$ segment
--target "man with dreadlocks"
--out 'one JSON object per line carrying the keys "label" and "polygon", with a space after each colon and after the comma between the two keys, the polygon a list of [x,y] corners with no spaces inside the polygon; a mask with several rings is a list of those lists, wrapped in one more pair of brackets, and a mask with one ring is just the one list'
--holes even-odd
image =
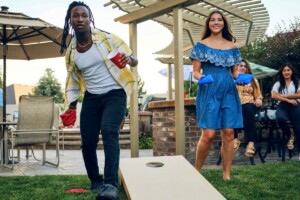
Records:
{"label": "man with dreadlocks", "polygon": [[[91,189],[98,192],[97,199],[102,200],[107,199],[112,200],[119,199],[118,180],[118,173],[120,152],[119,145],[119,126],[125,115],[127,97],[137,86],[136,79],[127,67],[121,69],[114,65],[107,57],[112,50],[116,49],[121,53],[120,62],[124,67],[127,63],[132,67],[136,66],[138,61],[129,48],[120,38],[115,35],[95,28],[93,16],[89,6],[81,2],[74,1],[70,4],[65,18],[64,33],[61,43],[61,54],[66,48],[66,65],[67,69],[66,90],[66,98],[69,103],[69,107],[65,113],[69,113],[76,109],[77,102],[80,97],[84,95],[80,117],[80,128],[82,143],[81,145],[84,161],[88,176],[91,182]],[[104,177],[99,174],[99,170],[96,152],[100,129],[101,131],[104,147],[105,160]],[[67,48],[66,42],[70,27],[72,28],[72,38]],[[94,28],[90,26],[91,21]]]}

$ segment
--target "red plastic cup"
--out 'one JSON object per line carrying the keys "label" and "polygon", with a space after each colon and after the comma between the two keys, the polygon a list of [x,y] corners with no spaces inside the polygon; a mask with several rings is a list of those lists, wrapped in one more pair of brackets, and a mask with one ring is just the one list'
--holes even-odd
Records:
{"label": "red plastic cup", "polygon": [[121,69],[125,67],[125,64],[124,67],[122,64],[121,66],[120,59],[121,55],[119,51],[116,49],[114,49],[109,53],[108,58],[109,59],[119,68]]}

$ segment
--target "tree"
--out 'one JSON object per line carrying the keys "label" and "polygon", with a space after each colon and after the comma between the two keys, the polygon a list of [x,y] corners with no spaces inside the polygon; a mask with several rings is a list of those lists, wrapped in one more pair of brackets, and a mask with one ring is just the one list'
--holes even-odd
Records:
{"label": "tree", "polygon": [[[298,77],[300,72],[300,18],[296,16],[294,20],[288,26],[282,21],[283,25],[277,25],[274,36],[269,36],[265,35],[252,43],[240,49],[242,57],[254,63],[260,64],[277,70],[281,67],[286,63],[290,63],[296,68],[298,72]],[[264,96],[270,96],[271,88],[276,80],[275,81],[276,76],[272,78],[267,78],[262,81],[262,84]]]}
{"label": "tree", "polygon": [[55,98],[55,102],[58,103],[62,103],[64,102],[63,95],[61,87],[61,85],[58,81],[58,79],[54,77],[53,72],[54,72],[52,69],[48,68],[45,71],[44,75],[40,78],[33,92],[35,94],[33,95],[50,96],[54,96]]}
{"label": "tree", "polygon": [[269,36],[265,35],[261,38],[258,39],[252,43],[242,48],[241,47],[241,51],[242,57],[255,63],[267,66],[274,69],[278,69],[283,66],[287,62],[292,64],[300,73],[300,18],[296,16],[294,20],[288,27],[283,21],[283,25],[278,25],[275,32],[274,36]]}

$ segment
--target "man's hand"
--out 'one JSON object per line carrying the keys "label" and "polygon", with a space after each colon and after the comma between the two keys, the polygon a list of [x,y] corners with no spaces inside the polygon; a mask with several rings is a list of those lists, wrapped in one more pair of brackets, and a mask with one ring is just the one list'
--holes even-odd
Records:
{"label": "man's hand", "polygon": [[127,64],[131,65],[129,64],[131,64],[131,60],[130,57],[125,54],[121,52],[120,53],[121,57],[120,55],[120,63],[123,67],[124,66]]}
{"label": "man's hand", "polygon": [[65,112],[65,113],[60,115],[60,116],[62,120],[62,124],[59,125],[60,128],[64,128],[66,127],[71,128],[75,125],[76,119],[77,118],[76,115],[76,109],[74,108],[68,108]]}

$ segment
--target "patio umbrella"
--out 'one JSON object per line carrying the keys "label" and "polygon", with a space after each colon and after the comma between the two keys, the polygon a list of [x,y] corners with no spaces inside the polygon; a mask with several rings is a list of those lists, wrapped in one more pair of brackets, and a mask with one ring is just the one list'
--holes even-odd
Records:
{"label": "patio umbrella", "polygon": [[[197,84],[197,79],[196,81],[193,77],[193,73],[192,75],[193,68],[192,65],[183,65],[184,79],[183,77],[184,81],[189,81],[189,91],[188,91],[190,95],[192,92],[192,82],[196,82]],[[165,68],[161,70],[160,69],[159,73],[164,76],[167,77],[168,75],[167,68]],[[174,78],[175,76],[174,71],[174,67],[172,64],[171,73],[171,77]]]}
{"label": "patio umbrella", "polygon": [[[249,62],[251,69],[254,75],[257,79],[262,79],[267,77],[271,77],[277,74],[278,70],[273,69],[265,66],[250,62]],[[193,80],[191,81],[197,82],[196,80],[192,78],[192,65],[184,65],[184,80],[189,81]],[[165,68],[161,70],[160,69],[159,73],[164,76],[167,77],[167,68]],[[172,76],[170,77],[174,78],[174,69],[172,65]]]}
{"label": "patio umbrella", "polygon": [[276,73],[277,75],[278,70],[273,69],[265,66],[250,62],[249,62],[252,72],[256,78],[257,79],[262,79],[267,77],[271,77],[275,75]]}
{"label": "patio umbrella", "polygon": [[15,59],[28,60],[48,58],[52,58],[62,56],[64,56],[60,54],[60,41],[63,33],[62,29],[44,21],[38,18],[32,18],[24,14],[20,13],[14,13],[8,11],[8,7],[2,6],[0,13],[0,58],[3,58],[3,121],[6,121],[6,59]]}
{"label": "patio umbrella", "polygon": [[[192,65],[185,65],[183,66],[184,70],[183,69],[184,73],[184,80],[187,81],[192,81],[197,82],[192,76],[192,72],[193,68]],[[164,76],[167,77],[167,68],[165,68],[161,70],[160,69],[159,73]],[[174,67],[172,64],[172,70],[171,74],[172,73],[171,77],[174,78],[175,76],[174,71]]]}

